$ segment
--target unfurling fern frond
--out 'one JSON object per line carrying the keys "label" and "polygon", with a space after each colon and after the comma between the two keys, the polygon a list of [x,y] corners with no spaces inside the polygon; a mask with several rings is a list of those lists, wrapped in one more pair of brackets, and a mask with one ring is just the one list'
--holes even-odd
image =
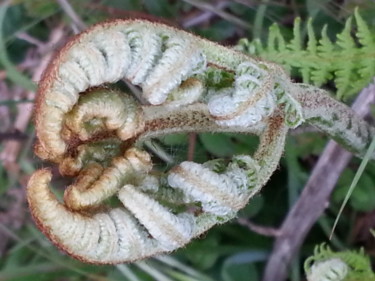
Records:
{"label": "unfurling fern frond", "polygon": [[[178,249],[216,224],[223,223],[235,217],[237,212],[265,185],[279,164],[283,151],[288,130],[306,122],[316,126],[360,156],[364,154],[375,132],[374,128],[358,117],[344,105],[326,95],[324,91],[308,85],[293,83],[280,66],[235,51],[169,26],[144,20],[115,20],[95,25],[72,39],[55,55],[39,84],[35,113],[36,128],[38,140],[34,151],[40,158],[58,163],[60,173],[77,179],[65,190],[63,203],[59,201],[48,188],[53,175],[49,169],[40,169],[31,176],[27,189],[30,211],[38,226],[54,244],[72,256],[85,262],[103,264],[129,262]],[[237,155],[228,160],[216,160],[201,164],[185,161],[164,173],[153,168],[152,156],[142,149],[144,142],[153,137],[161,137],[168,134],[189,132],[229,132],[253,134],[259,137],[259,146],[253,155]],[[140,98],[144,103],[110,85],[124,79],[141,89]],[[300,40],[297,35],[293,43],[295,52],[300,52]]]}
{"label": "unfurling fern frond", "polygon": [[251,42],[246,39],[240,40],[237,49],[250,54],[262,57],[267,60],[273,61],[283,65],[288,71],[297,70],[302,78],[304,83],[310,83],[316,86],[320,86],[332,79],[337,87],[337,96],[340,98],[347,98],[356,93],[370,82],[371,78],[375,75],[375,31],[372,31],[360,15],[357,9],[355,10],[354,17],[356,22],[353,34],[352,16],[348,19],[342,32],[338,34],[335,42],[331,41],[327,34],[327,26],[324,26],[321,32],[321,38],[318,40],[313,29],[312,19],[307,22],[307,43],[303,45],[301,26],[301,21],[298,17],[294,22],[293,39],[287,42],[281,33],[278,25],[274,24],[270,28],[267,43],[265,46],[258,38]]}
{"label": "unfurling fern frond", "polygon": [[304,267],[307,278],[308,281],[328,280],[337,281],[343,280],[347,281],[364,280],[375,280],[375,274],[372,272],[369,258],[365,255],[362,249],[357,252],[355,251],[351,251],[333,252],[326,244],[321,244],[315,248],[314,255],[308,258],[305,262]]}

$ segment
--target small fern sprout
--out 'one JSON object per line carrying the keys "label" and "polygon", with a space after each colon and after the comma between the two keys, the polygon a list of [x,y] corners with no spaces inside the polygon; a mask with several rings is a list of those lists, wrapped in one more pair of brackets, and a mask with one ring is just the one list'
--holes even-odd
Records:
{"label": "small fern sprout", "polygon": [[307,273],[307,281],[343,281],[348,273],[348,266],[344,262],[336,258],[323,261],[313,264],[310,269]]}
{"label": "small fern sprout", "polygon": [[[58,200],[49,187],[52,177],[51,171],[47,169],[38,170],[31,176],[27,189],[30,210],[38,227],[58,247],[75,258],[89,263],[106,264],[129,262],[176,250],[215,225],[231,220],[267,182],[279,164],[288,130],[306,122],[313,124],[348,147],[358,155],[363,154],[375,130],[364,121],[357,117],[344,105],[327,96],[323,91],[311,86],[293,83],[281,66],[254,58],[172,27],[143,20],[115,20],[95,25],[73,38],[56,54],[40,82],[35,110],[37,141],[35,152],[40,158],[57,163],[61,174],[75,178],[65,191],[63,201]],[[253,155],[236,155],[229,159],[218,159],[204,163],[181,162],[164,173],[154,170],[152,155],[143,149],[143,143],[150,138],[180,132],[231,132],[253,134],[259,137],[259,145]],[[112,85],[123,79],[141,89],[139,100]]]}
{"label": "small fern sprout", "polygon": [[324,244],[323,244],[316,247],[314,251],[314,255],[306,259],[304,266],[306,275],[308,281],[338,281],[343,280],[347,281],[366,280],[374,280],[375,276],[371,269],[371,265],[368,257],[364,254],[363,250],[356,252],[352,251],[334,252]]}

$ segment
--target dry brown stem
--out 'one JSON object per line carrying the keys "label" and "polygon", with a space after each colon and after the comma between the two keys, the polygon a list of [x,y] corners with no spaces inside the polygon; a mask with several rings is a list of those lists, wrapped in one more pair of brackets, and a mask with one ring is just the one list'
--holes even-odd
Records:
{"label": "dry brown stem", "polygon": [[[11,202],[4,212],[0,212],[0,224],[11,229],[19,229],[22,225],[24,221],[26,212],[24,211],[26,200],[26,195],[24,189],[17,188],[19,189],[12,189],[7,192],[7,196],[11,198]],[[6,248],[9,237],[6,233],[3,233],[0,228],[0,255],[1,257]]]}
{"label": "dry brown stem", "polygon": [[[60,27],[51,32],[50,39],[47,43],[45,43],[38,52],[40,55],[39,61],[39,65],[33,70],[32,80],[36,82],[40,80],[42,74],[52,56],[52,50],[51,46],[56,46],[64,37],[64,33],[61,27]],[[0,155],[0,159],[3,163],[6,169],[17,170],[16,166],[16,159],[17,159],[22,146],[22,143],[16,140],[8,140],[4,145],[3,151],[1,151]],[[33,108],[33,103],[21,103],[17,105],[17,110],[18,114],[13,125],[13,129],[19,132],[24,133],[29,123],[32,116]],[[27,91],[25,94],[25,98],[31,100],[35,99],[35,93],[32,91]],[[47,48],[51,52],[44,53]]]}
{"label": "dry brown stem", "polygon": [[259,225],[256,224],[244,218],[238,218],[238,223],[246,227],[251,231],[264,236],[275,237],[279,236],[281,234],[280,230],[276,229],[276,228]]}

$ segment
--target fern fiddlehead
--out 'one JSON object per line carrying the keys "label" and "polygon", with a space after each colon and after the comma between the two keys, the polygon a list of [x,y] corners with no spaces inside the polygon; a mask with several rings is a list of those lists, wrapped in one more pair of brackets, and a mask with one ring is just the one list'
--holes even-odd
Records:
{"label": "fern fiddlehead", "polygon": [[371,269],[371,264],[369,258],[367,257],[362,249],[357,252],[351,251],[333,252],[329,247],[323,244],[316,247],[314,251],[314,255],[306,259],[304,266],[308,281],[326,280],[328,281],[333,280],[337,281],[342,280],[352,281],[359,280],[373,280],[375,276]]}
{"label": "fern fiddlehead", "polygon": [[[116,263],[132,261],[179,248],[214,225],[231,219],[268,180],[277,166],[282,153],[288,128],[297,126],[306,120],[315,123],[332,136],[338,136],[359,155],[365,150],[369,136],[356,139],[356,129],[362,126],[369,135],[373,135],[373,129],[352,114],[342,104],[337,114],[349,117],[340,123],[353,122],[348,132],[324,119],[317,119],[329,106],[340,104],[325,95],[323,103],[313,102],[314,98],[308,95],[313,90],[304,85],[293,84],[279,66],[253,58],[174,28],[141,20],[118,20],[97,25],[72,39],[57,55],[50,65],[40,83],[35,116],[38,140],[35,151],[39,157],[59,164],[60,173],[76,177],[75,182],[66,189],[63,202],[59,202],[50,190],[51,172],[45,168],[35,172],[28,183],[28,199],[32,215],[40,229],[60,248],[80,260],[95,263]],[[259,147],[253,156],[245,155],[234,156],[229,162],[217,161],[202,164],[183,162],[164,174],[153,171],[151,156],[140,148],[146,138],[172,133],[189,131],[234,132],[257,134],[260,139]],[[128,94],[108,88],[107,83],[114,83],[123,78],[142,89],[142,98],[149,104],[141,104]],[[119,202],[111,207],[105,205],[105,200],[117,195]]]}

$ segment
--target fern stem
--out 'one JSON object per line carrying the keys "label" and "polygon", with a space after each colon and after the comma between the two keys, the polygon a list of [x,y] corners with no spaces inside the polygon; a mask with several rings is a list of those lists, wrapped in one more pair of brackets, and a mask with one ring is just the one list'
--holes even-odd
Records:
{"label": "fern stem", "polygon": [[300,90],[297,95],[297,99],[301,104],[306,122],[317,127],[347,149],[358,156],[363,157],[375,133],[375,128],[359,117],[345,105],[328,96],[326,92],[320,89],[304,84],[299,84]]}

